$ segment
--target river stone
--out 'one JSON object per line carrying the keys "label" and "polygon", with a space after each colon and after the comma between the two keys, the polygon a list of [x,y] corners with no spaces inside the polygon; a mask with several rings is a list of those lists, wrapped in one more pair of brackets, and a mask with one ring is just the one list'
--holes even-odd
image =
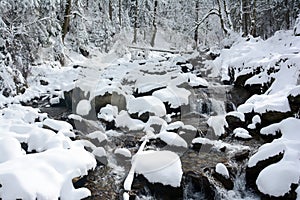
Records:
{"label": "river stone", "polygon": [[283,153],[281,153],[279,154],[268,158],[268,159],[260,161],[254,166],[252,167],[247,167],[246,170],[246,181],[247,185],[254,189],[258,192],[259,192],[256,185],[256,180],[259,174],[263,169],[272,164],[279,162],[283,157]]}
{"label": "river stone", "polygon": [[126,108],[126,99],[124,95],[116,93],[117,92],[112,92],[112,94],[111,94],[107,92],[103,95],[99,95],[93,98],[91,102],[92,107],[96,108],[95,109],[95,112],[98,113],[103,106],[104,108],[107,104],[111,104],[113,106],[117,106],[119,111],[127,109]]}
{"label": "river stone", "polygon": [[153,198],[154,196],[154,199],[175,200],[181,200],[183,196],[183,187],[173,187],[169,185],[164,185],[160,183],[151,183],[142,175],[136,175],[133,181],[132,186],[132,191],[135,191],[137,196],[145,195],[146,197],[150,193]]}
{"label": "river stone", "polygon": [[183,178],[183,184],[186,189],[184,190],[189,190],[186,192],[187,198],[188,199],[195,199],[195,193],[199,193],[199,197],[201,194],[201,199],[215,199],[215,191],[216,189],[213,184],[211,184],[209,180],[206,176],[201,173],[197,173],[192,171],[187,171],[189,172],[184,173]]}
{"label": "river stone", "polygon": [[212,174],[214,178],[220,182],[221,182],[225,189],[230,190],[232,190],[234,186],[234,184],[231,178],[227,178],[220,174],[215,171]]}
{"label": "river stone", "polygon": [[231,132],[235,129],[241,127],[245,127],[245,122],[244,122],[239,118],[235,116],[231,115],[226,115],[226,117],[225,118],[228,125],[229,132],[230,130]]}

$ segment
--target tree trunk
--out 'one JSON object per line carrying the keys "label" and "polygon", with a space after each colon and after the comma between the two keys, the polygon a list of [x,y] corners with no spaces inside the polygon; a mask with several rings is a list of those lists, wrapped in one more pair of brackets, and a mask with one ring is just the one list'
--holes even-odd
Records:
{"label": "tree trunk", "polygon": [[220,0],[217,0],[218,6],[218,13],[220,21],[221,27],[225,35],[229,34],[228,33],[228,31],[225,25],[225,24],[222,12],[222,8]]}
{"label": "tree trunk", "polygon": [[137,36],[138,22],[138,0],[135,0],[135,7],[134,22],[134,35],[133,42],[131,43],[136,43],[137,41]]}
{"label": "tree trunk", "polygon": [[252,10],[251,25],[250,34],[255,37],[257,36],[256,29],[257,17],[256,8],[257,4],[256,6],[256,0],[253,0]]}
{"label": "tree trunk", "polygon": [[[199,41],[198,36],[198,31],[199,25],[197,25],[195,29],[194,36],[195,45],[195,49],[197,49],[198,45],[198,39]],[[195,9],[196,19],[195,19],[197,23],[199,20],[199,0],[196,0],[195,5]]]}
{"label": "tree trunk", "polygon": [[284,18],[285,17],[286,28],[287,30],[290,29],[290,12],[289,5],[290,7],[288,0],[285,0],[284,2],[286,11],[285,14]]}
{"label": "tree trunk", "polygon": [[155,41],[157,30],[156,16],[157,14],[158,0],[154,0],[154,4],[153,19],[153,32],[150,44],[151,44],[152,48],[154,46],[155,42]]}
{"label": "tree trunk", "polygon": [[228,21],[229,29],[232,30],[233,30],[233,26],[231,18],[230,11],[228,9],[227,5],[227,1],[225,0],[223,0],[224,10]]}
{"label": "tree trunk", "polygon": [[113,13],[112,0],[109,0],[109,17],[110,21],[112,21]]}
{"label": "tree trunk", "polygon": [[119,4],[118,2],[119,6],[119,13],[118,14],[119,22],[120,28],[122,25],[122,0],[119,0]]}
{"label": "tree trunk", "polygon": [[247,36],[249,33],[249,9],[248,0],[241,0],[241,11],[242,21],[241,19],[242,26],[243,36]]}
{"label": "tree trunk", "polygon": [[63,25],[62,30],[63,31],[62,34],[62,41],[64,42],[65,37],[69,30],[70,19],[70,15],[71,11],[72,0],[67,0],[65,8],[65,13]]}

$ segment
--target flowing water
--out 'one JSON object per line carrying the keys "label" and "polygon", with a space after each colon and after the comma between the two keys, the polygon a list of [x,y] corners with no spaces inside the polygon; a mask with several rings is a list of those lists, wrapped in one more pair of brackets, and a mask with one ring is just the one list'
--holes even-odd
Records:
{"label": "flowing water", "polygon": [[[190,148],[180,155],[184,174],[181,188],[175,189],[170,188],[157,184],[150,184],[142,178],[140,178],[134,181],[132,195],[136,199],[173,199],[183,199],[187,200],[198,199],[258,199],[258,197],[246,188],[245,175],[246,161],[238,162],[232,159],[232,153],[221,150],[215,149],[210,146],[202,146],[201,149],[195,150]],[[223,116],[228,112],[236,109],[232,95],[232,86],[224,85],[216,78],[209,78],[210,87],[204,88],[198,88],[190,89],[192,94],[189,100],[189,105],[182,107],[180,116],[173,120],[180,120],[186,124],[192,125],[199,130],[199,136],[205,137],[215,141],[219,140],[212,128],[207,126],[207,120],[212,116]],[[122,184],[130,167],[130,160],[116,157],[113,153],[114,149],[119,146],[128,147],[137,152],[139,145],[139,140],[142,136],[141,133],[133,132],[128,132],[112,139],[108,141],[106,148],[110,165],[100,165],[86,177],[82,183],[77,185],[77,187],[86,186],[92,191],[92,196],[86,199],[122,199],[123,188]],[[216,164],[221,162],[225,163],[229,166],[234,185],[233,190],[227,190],[211,175]],[[67,111],[63,107],[49,108],[42,107],[42,111],[48,112],[52,117],[67,120],[67,115],[71,113]],[[203,58],[199,58],[190,61],[195,66],[195,71],[201,71],[202,76],[207,76],[210,72],[203,69]],[[99,121],[95,122],[83,123],[83,130],[95,130],[101,126]],[[252,143],[235,141],[230,138],[224,140],[228,143],[234,145],[236,144],[247,145]],[[196,135],[188,141],[191,146],[191,141]],[[112,129],[112,133],[116,134]]]}

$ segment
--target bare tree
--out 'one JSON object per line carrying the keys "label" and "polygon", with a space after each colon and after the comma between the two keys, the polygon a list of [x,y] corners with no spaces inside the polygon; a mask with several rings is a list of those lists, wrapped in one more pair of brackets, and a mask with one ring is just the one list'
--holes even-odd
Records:
{"label": "bare tree", "polygon": [[151,44],[152,48],[153,47],[155,43],[155,39],[157,31],[157,21],[156,23],[157,14],[158,0],[154,0],[154,4],[153,17],[153,25],[152,23],[153,27],[153,32],[150,44]]}
{"label": "bare tree", "polygon": [[137,36],[138,22],[138,0],[135,0],[135,8],[134,13],[135,11],[134,16],[134,35],[133,42],[131,43],[136,43],[137,41]]}
{"label": "bare tree", "polygon": [[70,16],[71,12],[72,0],[67,0],[65,8],[65,13],[64,20],[62,28],[62,41],[64,42],[65,37],[68,32],[70,23]]}

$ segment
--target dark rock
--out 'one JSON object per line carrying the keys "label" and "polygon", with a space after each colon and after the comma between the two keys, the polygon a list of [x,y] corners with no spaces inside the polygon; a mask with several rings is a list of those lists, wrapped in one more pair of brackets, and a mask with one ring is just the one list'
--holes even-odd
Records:
{"label": "dark rock", "polygon": [[235,116],[231,115],[226,115],[226,117],[225,118],[228,125],[228,129],[232,132],[235,129],[240,127],[244,127],[245,126],[245,122],[241,121],[241,119]]}
{"label": "dark rock", "polygon": [[2,93],[3,96],[8,97],[10,96],[11,92],[12,91],[8,88],[5,88]]}
{"label": "dark rock", "polygon": [[41,79],[40,82],[41,85],[45,86],[49,84],[49,82],[45,80]]}
{"label": "dark rock", "polygon": [[149,91],[141,93],[140,91],[139,93],[137,89],[136,89],[133,94],[134,97],[137,97],[150,96],[154,93],[152,92],[158,91],[158,90],[166,88],[166,86],[161,87],[155,88]]}
{"label": "dark rock", "polygon": [[291,110],[292,113],[297,114],[299,113],[300,109],[300,95],[297,95],[295,96],[290,95],[287,97],[288,99]]}
{"label": "dark rock", "polygon": [[146,112],[140,115],[137,113],[130,114],[130,117],[134,119],[138,119],[144,122],[145,124],[149,119],[149,118],[152,114],[148,112]]}
{"label": "dark rock", "polygon": [[268,111],[264,113],[262,113],[261,118],[261,123],[263,127],[264,125],[264,127],[274,123],[278,123],[282,121],[282,120],[287,118],[289,117],[293,117],[293,114],[291,112],[287,112],[283,113],[285,112],[273,111]]}
{"label": "dark rock", "polygon": [[221,182],[225,189],[230,190],[232,190],[234,186],[234,184],[232,180],[231,179],[231,178],[224,177],[224,176],[214,171],[212,174],[214,178],[218,180],[220,182]]}
{"label": "dark rock", "polygon": [[273,156],[265,160],[261,161],[258,162],[255,166],[251,167],[247,167],[246,170],[246,181],[247,185],[256,190],[257,192],[258,190],[256,184],[256,180],[259,174],[263,169],[272,164],[279,162],[283,157],[283,153],[280,153],[280,154]]}
{"label": "dark rock", "polygon": [[72,181],[74,188],[76,189],[80,188],[85,187],[85,184],[87,180],[87,176],[85,176],[81,177],[73,178]]}
{"label": "dark rock", "polygon": [[251,72],[243,75],[239,75],[241,76],[236,77],[236,79],[234,83],[235,87],[236,86],[244,87],[245,86],[245,82],[250,78],[255,75],[254,74],[254,73]]}
{"label": "dark rock", "polygon": [[160,183],[150,183],[145,177],[141,175],[137,175],[134,179],[132,185],[132,191],[138,195],[138,196],[151,194],[151,196],[155,199],[174,200],[181,200],[183,196],[183,188],[181,187],[173,187],[169,185],[164,185]]}
{"label": "dark rock", "polygon": [[289,192],[282,196],[277,197],[263,194],[261,194],[261,199],[264,200],[296,200],[297,198],[297,193],[295,192],[298,186],[298,184],[291,184],[290,189],[290,191]]}
{"label": "dark rock", "polygon": [[229,92],[230,93],[228,93],[231,98],[231,102],[236,106],[238,106],[244,103],[245,103],[246,100],[250,98],[251,95],[250,92],[243,87],[235,85]]}
{"label": "dark rock", "polygon": [[79,47],[80,52],[83,56],[88,57],[89,56],[89,52],[85,49]]}
{"label": "dark rock", "polygon": [[235,153],[236,154],[232,157],[237,161],[242,161],[248,158],[250,153],[250,151],[248,150],[245,150]]}
{"label": "dark rock", "polygon": [[76,107],[80,100],[84,99],[88,99],[89,93],[86,97],[84,91],[80,90],[82,89],[78,87],[75,87],[75,88],[69,91],[65,91],[64,94],[65,103],[67,107],[75,113],[76,111]]}
{"label": "dark rock", "polygon": [[104,107],[108,104],[110,104],[114,106],[117,106],[119,111],[121,110],[125,110],[126,108],[126,98],[122,95],[115,92],[111,92],[113,93],[111,94],[107,92],[102,96],[96,96],[96,97],[92,99],[91,104],[95,111],[95,113],[98,113],[102,107]]}
{"label": "dark rock", "polygon": [[[215,192],[216,188],[210,182],[206,176],[202,174],[193,172],[191,171],[187,171],[189,172],[184,173],[183,184],[185,192],[187,196],[187,199],[215,199]],[[198,192],[198,196],[197,194]]]}

